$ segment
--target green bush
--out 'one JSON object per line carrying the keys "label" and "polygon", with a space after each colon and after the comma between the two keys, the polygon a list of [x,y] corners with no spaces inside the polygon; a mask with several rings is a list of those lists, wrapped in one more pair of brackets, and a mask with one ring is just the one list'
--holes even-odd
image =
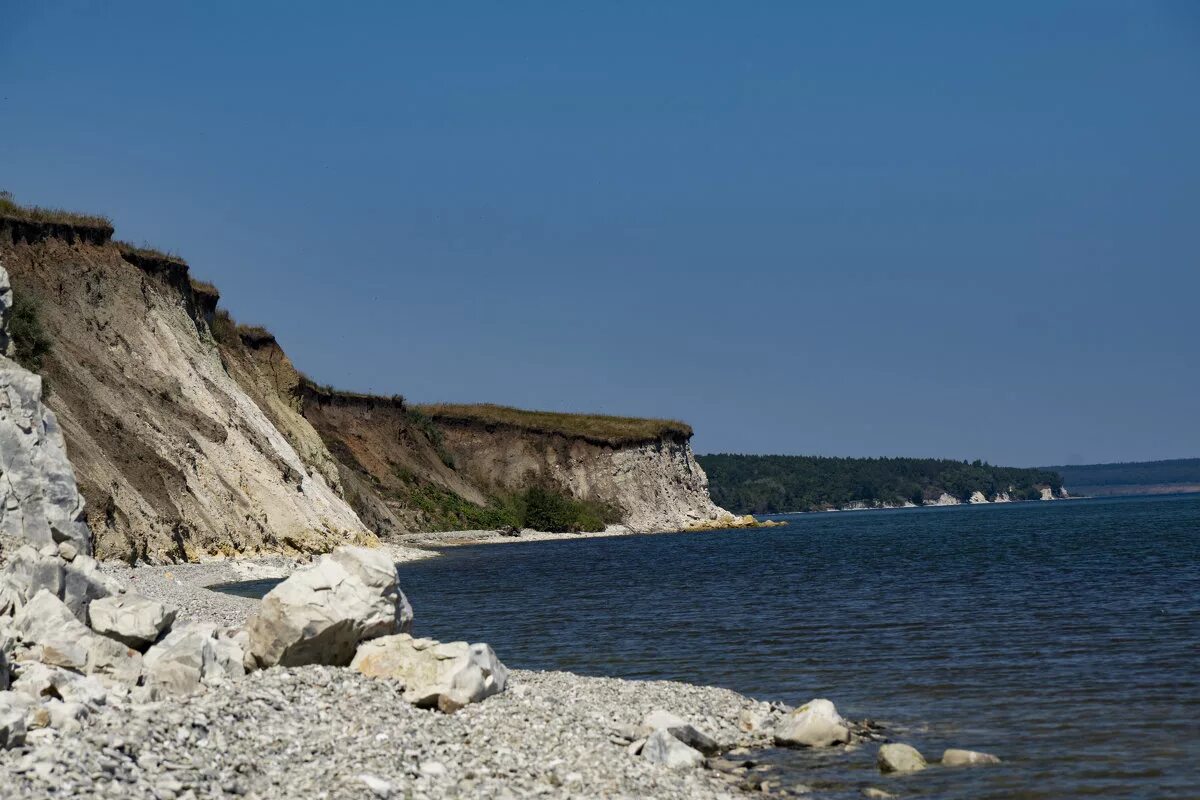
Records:
{"label": "green bush", "polygon": [[14,293],[13,303],[9,323],[9,329],[15,352],[14,360],[30,371],[40,373],[45,357],[52,351],[53,343],[42,327],[40,316],[40,304],[37,299],[23,293]]}
{"label": "green bush", "polygon": [[487,506],[479,506],[446,489],[433,485],[415,486],[407,495],[407,501],[426,515],[431,526],[438,530],[492,530],[506,528],[530,528],[541,531],[558,532],[590,532],[603,531],[607,524],[621,521],[615,510],[597,503],[576,500],[563,494],[537,487],[524,491],[492,497]]}

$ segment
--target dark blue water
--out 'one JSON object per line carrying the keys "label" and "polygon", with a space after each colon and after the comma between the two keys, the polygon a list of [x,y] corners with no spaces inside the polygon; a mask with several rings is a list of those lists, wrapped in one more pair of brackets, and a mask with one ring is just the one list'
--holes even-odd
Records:
{"label": "dark blue water", "polygon": [[818,696],[831,698],[846,716],[880,719],[933,760],[948,745],[995,752],[1006,761],[1001,767],[931,770],[891,781],[876,775],[871,748],[835,758],[789,753],[781,758],[791,780],[809,783],[825,797],[856,796],[863,786],[877,785],[906,796],[955,798],[1200,797],[1200,496],[1190,496],[797,515],[779,529],[508,544],[451,549],[444,557],[400,566],[403,587],[416,610],[418,634],[490,642],[509,665],[634,678],[669,679],[720,685],[754,696],[797,704]]}

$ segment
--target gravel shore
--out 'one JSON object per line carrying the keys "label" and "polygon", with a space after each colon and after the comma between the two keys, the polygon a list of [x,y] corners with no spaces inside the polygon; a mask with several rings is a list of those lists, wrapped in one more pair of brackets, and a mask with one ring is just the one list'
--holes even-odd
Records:
{"label": "gravel shore", "polygon": [[[117,562],[103,562],[99,569],[119,580],[132,591],[179,609],[181,619],[215,623],[224,626],[242,626],[257,604],[257,600],[212,591],[206,587],[220,584],[251,580],[288,577],[295,570],[309,564],[311,560],[274,556],[257,557],[164,565],[145,565],[131,566]],[[394,562],[399,563],[436,557],[436,550],[387,544],[386,548]]]}
{"label": "gravel shore", "polygon": [[726,798],[738,795],[745,776],[704,769],[672,770],[627,753],[625,733],[653,708],[664,708],[696,722],[725,745],[763,746],[761,738],[739,732],[734,725],[743,707],[765,712],[767,707],[725,690],[662,682],[638,682],[514,670],[508,691],[450,715],[416,708],[403,701],[395,683],[369,679],[347,669],[306,667],[291,669],[273,668],[189,698],[138,706],[110,707],[93,716],[79,733],[44,738],[24,748],[0,752],[5,798],[92,797],[172,799],[186,797],[318,798],[427,797],[531,797]]}
{"label": "gravel shore", "polygon": [[[770,718],[781,710],[724,689],[676,683],[635,681],[513,669],[505,692],[449,715],[410,706],[396,682],[371,679],[344,667],[269,668],[186,697],[139,704],[117,692],[76,731],[39,729],[23,747],[0,751],[0,797],[13,799],[65,797],[156,798],[406,798],[501,797],[734,798],[770,779],[751,762],[720,761],[718,769],[671,769],[628,752],[640,722],[650,711],[665,710],[686,719],[715,739],[732,759],[770,746],[768,727],[742,732],[739,717]],[[130,590],[180,608],[181,618],[241,626],[259,602],[208,590],[215,583],[287,575],[301,563],[283,557],[162,566],[103,565],[103,570],[126,583]],[[430,556],[429,551],[396,552],[397,559]]]}

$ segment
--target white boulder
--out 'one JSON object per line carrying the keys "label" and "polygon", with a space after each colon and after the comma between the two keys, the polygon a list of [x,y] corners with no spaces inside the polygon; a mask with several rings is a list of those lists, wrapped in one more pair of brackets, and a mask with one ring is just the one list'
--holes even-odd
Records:
{"label": "white boulder", "polygon": [[882,773],[908,773],[926,769],[927,763],[921,753],[912,746],[901,743],[889,743],[881,746],[877,755],[877,765]]}
{"label": "white boulder", "polygon": [[294,573],[265,596],[259,610],[247,624],[251,651],[259,666],[321,664],[344,666],[352,660],[360,642],[409,630],[413,613],[399,586],[395,565],[385,551],[354,547],[341,547],[312,565]]}
{"label": "white boulder", "polygon": [[838,713],[834,704],[826,699],[814,699],[785,716],[776,726],[774,736],[776,743],[783,746],[804,747],[826,747],[836,744],[842,744],[850,741],[850,732],[848,724]]}
{"label": "white boulder", "polygon": [[703,763],[704,757],[700,752],[678,740],[667,729],[660,729],[651,734],[647,739],[641,750],[641,756],[650,762],[664,765],[673,769],[695,768]]}
{"label": "white boulder", "polygon": [[405,686],[405,701],[424,708],[436,707],[445,712],[450,713],[471,702],[476,702],[505,690],[509,671],[498,659],[491,647],[484,643],[470,644],[463,642],[440,643],[432,639],[414,639],[410,634],[398,634],[363,642],[349,666],[369,677],[396,680]]}
{"label": "white boulder", "polygon": [[167,608],[162,604],[139,595],[123,594],[97,599],[89,604],[88,613],[91,626],[96,632],[117,640],[135,649],[143,650],[159,638],[163,631],[170,627],[176,617],[176,610]]}

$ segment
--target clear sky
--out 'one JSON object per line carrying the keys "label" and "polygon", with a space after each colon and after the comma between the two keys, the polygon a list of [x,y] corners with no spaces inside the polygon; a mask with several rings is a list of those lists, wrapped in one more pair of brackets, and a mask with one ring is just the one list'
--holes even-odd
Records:
{"label": "clear sky", "polygon": [[678,417],[695,425],[697,451],[949,456],[1017,465],[1200,456],[1200,2],[899,2],[189,3],[0,1],[0,184],[25,201],[110,214],[122,238],[179,252],[219,288],[237,319],[270,327],[299,367],[321,381],[424,401],[490,401],[535,408]]}

